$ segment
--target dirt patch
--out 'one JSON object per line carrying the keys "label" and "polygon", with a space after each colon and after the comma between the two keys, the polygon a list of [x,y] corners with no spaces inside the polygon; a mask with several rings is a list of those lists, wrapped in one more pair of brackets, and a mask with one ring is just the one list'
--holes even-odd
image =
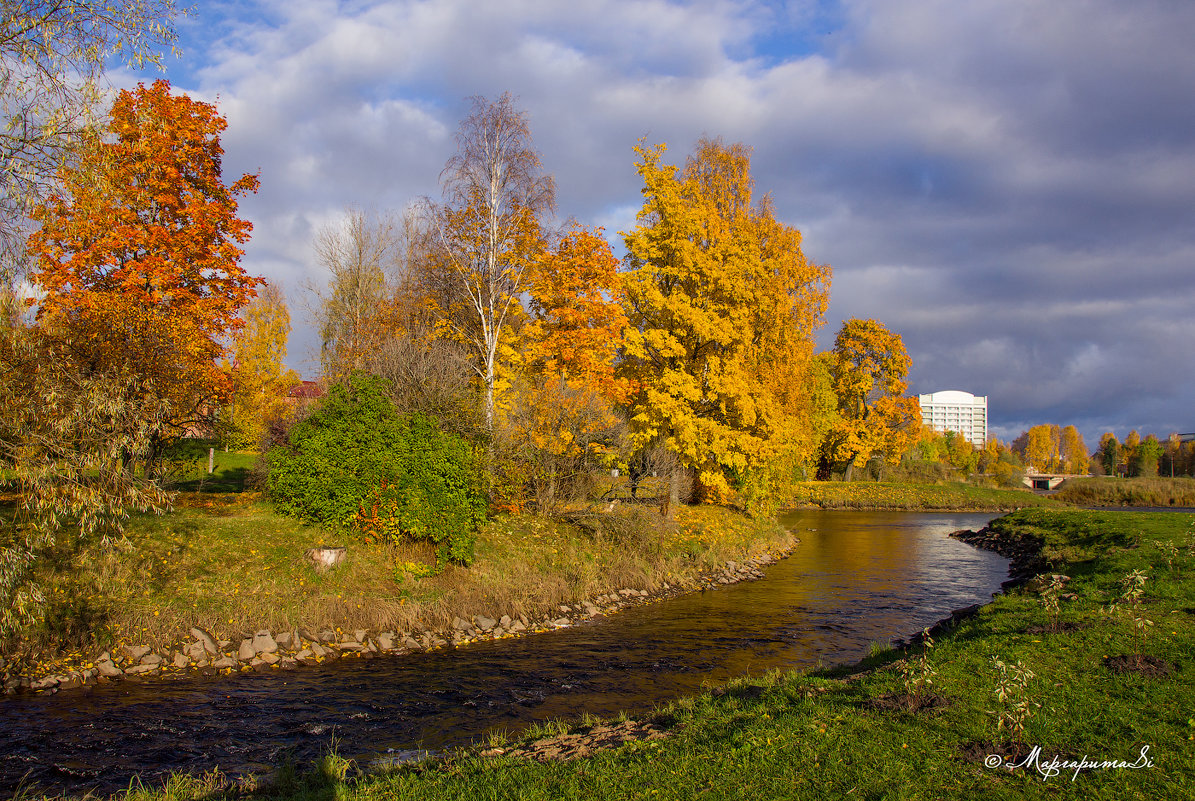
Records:
{"label": "dirt patch", "polygon": [[1104,659],[1105,666],[1115,674],[1127,674],[1134,673],[1153,678],[1163,678],[1176,671],[1176,666],[1168,661],[1154,656],[1139,654],[1132,654],[1109,657]]}
{"label": "dirt patch", "polygon": [[915,713],[924,710],[939,709],[949,706],[950,702],[947,698],[932,693],[927,694],[891,693],[867,701],[865,706],[870,709],[887,712],[908,712]]}
{"label": "dirt patch", "polygon": [[667,731],[650,723],[628,721],[615,724],[601,724],[586,731],[557,735],[512,748],[495,748],[483,750],[481,756],[498,756],[503,755],[530,759],[541,762],[573,760],[590,756],[599,751],[618,747],[628,742],[639,740],[658,740],[669,736]]}

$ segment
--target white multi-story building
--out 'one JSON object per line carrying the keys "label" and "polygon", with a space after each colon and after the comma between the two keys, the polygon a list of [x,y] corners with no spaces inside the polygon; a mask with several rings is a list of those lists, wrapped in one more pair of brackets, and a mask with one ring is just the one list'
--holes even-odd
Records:
{"label": "white multi-story building", "polygon": [[953,390],[918,395],[924,424],[941,433],[952,431],[961,434],[975,447],[982,447],[987,441],[987,396],[975,396],[968,392]]}

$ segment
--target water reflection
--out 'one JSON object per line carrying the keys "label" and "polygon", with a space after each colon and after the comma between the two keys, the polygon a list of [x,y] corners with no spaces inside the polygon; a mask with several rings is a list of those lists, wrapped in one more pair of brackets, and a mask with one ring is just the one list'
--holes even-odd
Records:
{"label": "water reflection", "polygon": [[301,762],[315,758],[335,734],[341,753],[360,756],[422,747],[435,749],[467,742],[495,729],[519,730],[536,721],[594,713],[641,712],[659,703],[744,674],[853,661],[865,654],[870,644],[909,635],[957,608],[988,600],[1006,576],[1007,561],[945,537],[950,530],[981,527],[991,515],[829,512],[800,512],[781,517],[803,540],[792,556],[768,570],[766,579],[637,608],[608,619],[526,639],[478,644],[465,649],[319,667],[290,673],[240,676],[224,681],[193,680],[143,685],[111,685],[88,692],[11,699],[0,704],[0,790],[11,792],[26,772],[38,785],[57,790],[97,788],[106,793],[126,787],[130,776],[141,771],[148,779],[173,771],[209,769],[217,765],[231,773],[266,770],[287,754]]}

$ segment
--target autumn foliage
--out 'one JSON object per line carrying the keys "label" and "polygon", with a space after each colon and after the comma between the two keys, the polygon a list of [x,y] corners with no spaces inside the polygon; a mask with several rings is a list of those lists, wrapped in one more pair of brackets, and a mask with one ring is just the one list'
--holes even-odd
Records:
{"label": "autumn foliage", "polygon": [[172,411],[170,425],[176,432],[198,420],[204,406],[226,398],[229,380],[217,367],[224,337],[240,329],[239,309],[252,298],[262,279],[248,275],[238,262],[252,225],[237,216],[237,196],[257,190],[258,178],[246,174],[228,186],[221,180],[222,152],[219,136],[226,124],[213,106],[171,93],[165,80],[120,93],[113,106],[107,131],[94,133],[76,165],[60,172],[61,189],[34,213],[40,228],[30,239],[29,248],[36,262],[31,281],[44,293],[37,307],[38,324],[69,341],[79,361],[105,370],[130,360],[139,366],[144,391],[167,401]]}
{"label": "autumn foliage", "polygon": [[469,348],[482,387],[486,429],[494,430],[495,393],[500,379],[503,346],[509,347],[512,324],[522,315],[520,295],[525,289],[525,274],[542,251],[544,236],[540,219],[555,208],[554,180],[543,172],[539,157],[533,148],[527,115],[515,107],[513,98],[506,93],[493,104],[480,97],[473,98],[471,113],[462,121],[456,137],[458,147],[441,174],[445,202],[428,206],[433,246],[429,255],[428,304],[435,314],[441,334]]}
{"label": "autumn foliage", "polygon": [[[407,261],[415,280],[404,285],[406,305],[422,305],[434,319],[430,335],[466,348],[487,422],[479,443],[487,450],[490,502],[514,510],[531,501],[548,510],[600,468],[625,467],[636,479],[664,470],[677,500],[691,477],[703,498],[767,510],[829,447],[832,459],[898,457],[901,444],[914,435],[915,400],[902,397],[907,363],[886,362],[869,375],[862,418],[850,411],[858,405],[846,366],[814,355],[814,338],[828,304],[830,268],[805,259],[800,231],[777,220],[770,195],[756,195],[748,147],[703,138],[681,168],[664,163],[665,145],[636,147],[644,201],[635,230],[623,234],[627,255],[620,265],[602,231],[574,224],[557,233],[546,223],[554,187],[531,146],[527,117],[505,95],[493,105],[478,97],[457,135],[458,149],[443,171],[444,202],[424,204],[425,248]],[[904,347],[891,334],[882,345]]]}
{"label": "autumn foliage", "polygon": [[704,138],[681,170],[663,163],[664,146],[637,148],[644,200],[636,228],[625,235],[629,270],[625,278],[628,329],[623,345],[622,374],[636,383],[628,408],[632,439],[639,449],[661,439],[697,477],[708,499],[723,500],[762,477],[765,483],[777,462],[805,456],[816,443],[806,434],[813,426],[813,399],[803,390],[813,354],[813,333],[822,322],[828,295],[829,268],[808,262],[801,250],[800,232],[776,220],[769,197],[755,198],[748,148]]}
{"label": "autumn foliage", "polygon": [[[756,192],[748,147],[704,138],[680,167],[666,164],[664,145],[635,147],[644,200],[634,229],[622,234],[627,254],[620,264],[602,230],[571,223],[561,230],[551,225],[555,188],[531,143],[529,117],[505,94],[494,103],[477,97],[456,135],[456,150],[441,173],[443,200],[422,202],[392,287],[373,228],[340,238],[332,260],[326,237],[316,240],[317,255],[334,273],[328,296],[320,295],[326,318],[351,324],[354,359],[334,360],[393,378],[391,397],[406,399],[421,380],[405,354],[437,353],[446,368],[454,358],[474,373],[469,393],[457,381],[429,407],[443,424],[469,437],[484,458],[487,494],[495,507],[514,511],[533,503],[546,512],[568,498],[583,497],[586,481],[613,467],[629,472],[635,489],[652,474],[669,481],[676,500],[694,483],[701,497],[764,512],[782,500],[790,482],[806,477],[819,459],[848,465],[877,456],[895,460],[919,431],[916,400],[904,397],[908,359],[899,338],[871,322],[850,325],[834,355],[815,356],[815,333],[825,321],[831,270],[804,257],[801,232],[779,220],[770,196]],[[485,424],[472,429],[457,424],[477,408]]]}
{"label": "autumn foliage", "polygon": [[42,227],[30,240],[39,265],[33,279],[46,294],[39,304],[39,319],[69,318],[115,302],[154,309],[210,342],[239,327],[236,315],[262,280],[247,275],[237,263],[253,226],[236,216],[236,196],[257,190],[258,178],[246,174],[229,187],[221,181],[222,151],[218,135],[227,125],[213,106],[171,93],[168,82],[161,80],[120,94],[113,105],[109,130],[115,142],[96,136],[79,166],[62,172],[63,189],[35,214]]}
{"label": "autumn foliage", "polygon": [[287,413],[284,400],[287,390],[300,382],[298,374],[284,366],[283,360],[287,352],[287,341],[291,328],[289,311],[281,289],[275,283],[264,287],[259,293],[241,312],[242,326],[233,337],[233,361],[230,367],[232,389],[227,415],[230,430],[227,435],[233,445],[242,448],[256,448],[263,439],[268,421],[281,419]]}
{"label": "autumn foliage", "polygon": [[251,226],[236,216],[236,196],[257,189],[257,178],[246,175],[228,187],[222,182],[219,134],[226,124],[212,106],[171,94],[166,82],[119,93],[104,129],[87,131],[77,152],[57,173],[56,189],[32,213],[40,227],[28,240],[32,282],[39,292],[35,325],[27,327],[14,318],[0,321],[0,404],[6,410],[0,430],[0,456],[21,498],[11,537],[0,551],[0,619],[0,636],[41,608],[35,566],[49,552],[67,553],[87,543],[119,537],[130,509],[162,511],[171,500],[153,478],[153,460],[166,439],[202,422],[228,391],[228,378],[216,365],[228,336],[240,329],[237,313],[262,281],[245,273],[237,263]]}
{"label": "autumn foliage", "polygon": [[1012,443],[1012,448],[1030,471],[1041,473],[1087,474],[1089,466],[1089,453],[1082,437],[1073,425],[1062,427],[1055,424],[1040,424],[1030,428]]}
{"label": "autumn foliage", "polygon": [[600,229],[593,232],[575,225],[553,249],[545,251],[529,269],[526,283],[529,294],[529,323],[522,331],[523,357],[530,369],[537,374],[558,376],[576,386],[584,386],[617,403],[625,403],[631,388],[630,380],[615,375],[615,362],[627,322],[622,306],[624,294],[618,270],[619,263]]}
{"label": "autumn foliage", "polygon": [[615,364],[627,321],[621,305],[623,294],[617,261],[601,232],[573,226],[553,248],[545,248],[523,275],[528,292],[528,319],[518,335],[521,373],[508,392],[504,441],[515,447],[507,447],[526,479],[520,482],[543,509],[552,508],[561,494],[572,494],[578,481],[615,453],[621,421],[615,407],[628,399],[632,382],[615,374]]}
{"label": "autumn foliage", "polygon": [[901,339],[875,320],[850,319],[844,322],[836,338],[833,351],[827,355],[834,393],[838,401],[839,419],[822,444],[822,472],[827,473],[831,463],[844,461],[848,478],[857,461],[880,457],[895,463],[918,437],[921,425],[920,406],[916,397],[905,397],[910,359]]}

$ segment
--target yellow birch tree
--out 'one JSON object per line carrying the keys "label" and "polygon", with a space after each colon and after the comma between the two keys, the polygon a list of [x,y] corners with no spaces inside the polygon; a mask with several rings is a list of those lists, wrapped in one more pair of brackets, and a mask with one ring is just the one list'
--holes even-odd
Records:
{"label": "yellow birch tree", "polygon": [[433,250],[430,256],[428,285],[435,288],[428,298],[446,335],[469,348],[474,357],[474,368],[481,381],[486,427],[494,431],[495,390],[499,377],[502,345],[508,340],[510,324],[521,312],[520,296],[524,291],[524,273],[543,249],[540,216],[553,212],[555,201],[553,178],[542,173],[542,164],[532,145],[530,127],[526,114],[516,108],[514,98],[507,93],[493,103],[476,96],[470,115],[462,121],[457,134],[458,149],[441,174],[445,203],[430,208]]}
{"label": "yellow birch tree", "polygon": [[1062,471],[1069,474],[1086,474],[1089,470],[1090,455],[1084,440],[1082,436],[1074,425],[1067,425],[1061,431],[1061,443],[1060,452],[1062,463]]}

